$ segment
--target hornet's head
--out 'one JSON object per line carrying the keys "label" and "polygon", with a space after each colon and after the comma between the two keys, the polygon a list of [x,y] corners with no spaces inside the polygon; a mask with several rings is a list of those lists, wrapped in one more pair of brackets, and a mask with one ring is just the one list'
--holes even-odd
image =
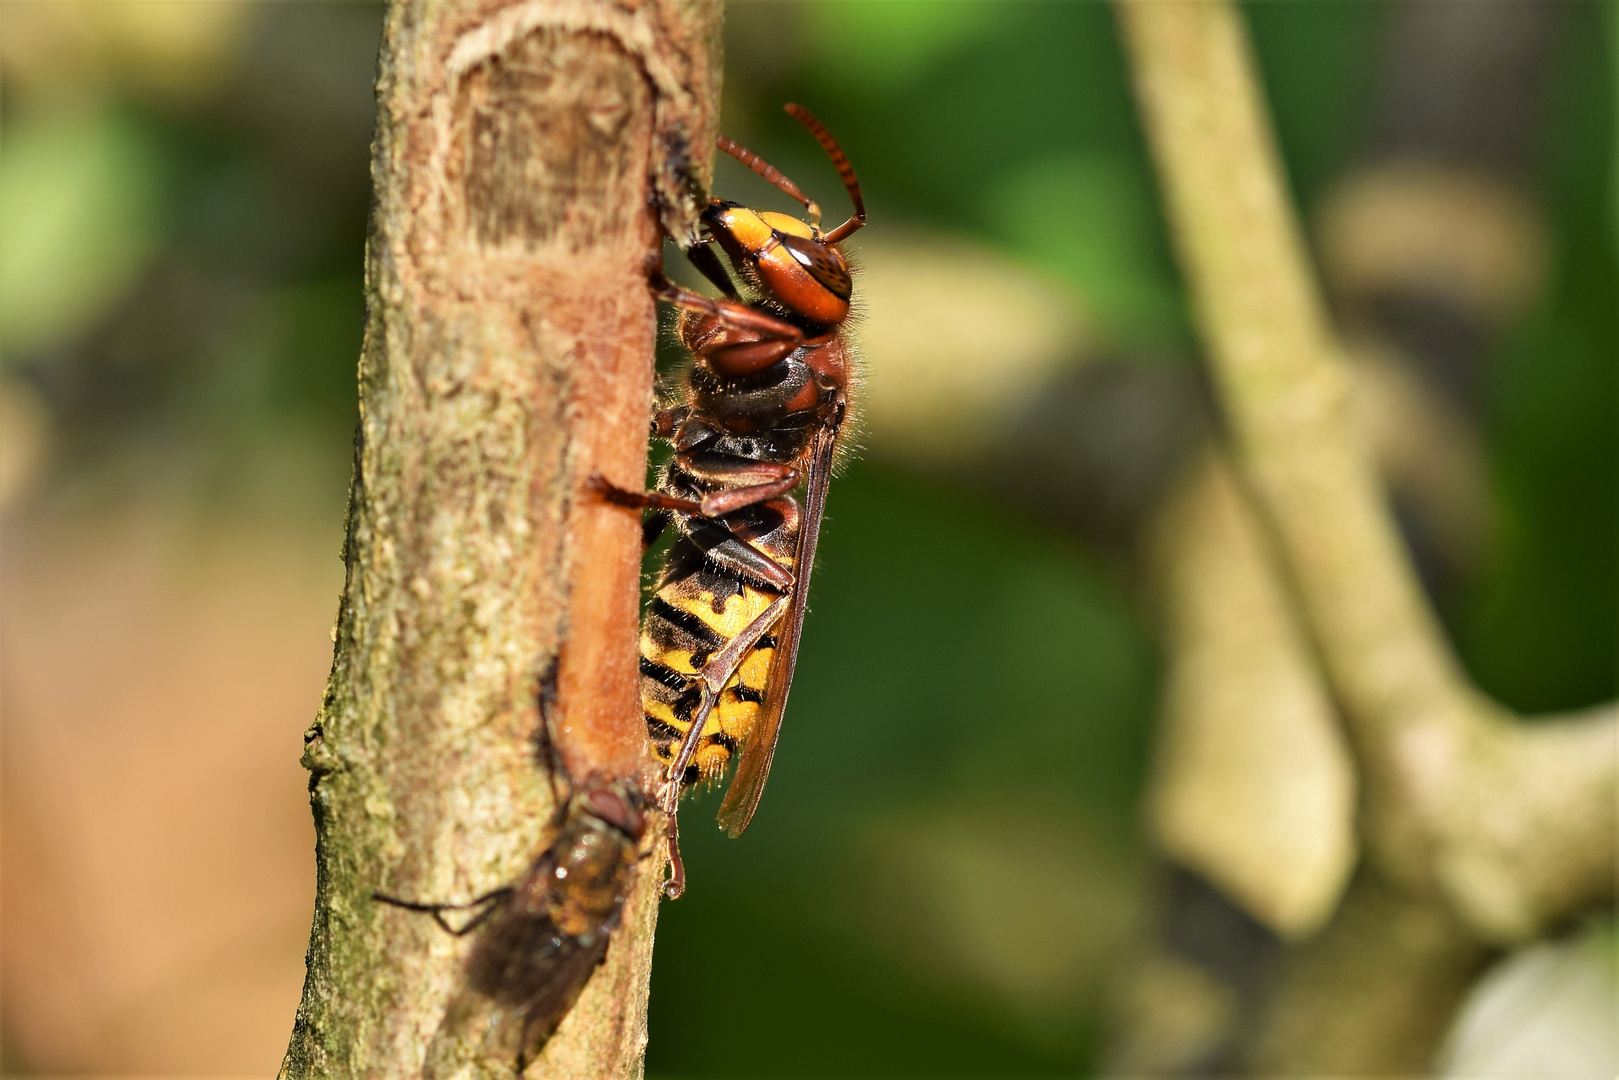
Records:
{"label": "hornet's head", "polygon": [[736,203],[714,198],[701,216],[709,231],[747,281],[805,322],[825,326],[836,325],[848,317],[852,288],[849,266],[837,244],[865,224],[865,210],[857,177],[836,140],[808,110],[790,103],[785,110],[805,125],[823,146],[843,179],[855,210],[848,221],[827,233],[820,231],[820,209],[795,184],[752,152],[721,136],[719,146],[807,208],[808,223],[784,214],[747,208]]}

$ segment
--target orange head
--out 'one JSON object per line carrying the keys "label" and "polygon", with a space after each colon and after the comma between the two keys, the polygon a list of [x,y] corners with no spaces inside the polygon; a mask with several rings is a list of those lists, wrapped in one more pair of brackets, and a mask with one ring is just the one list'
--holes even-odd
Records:
{"label": "orange head", "polygon": [[826,234],[820,230],[820,208],[783,175],[753,153],[722,137],[719,146],[806,207],[810,219],[807,223],[789,215],[751,209],[729,201],[712,199],[702,217],[714,239],[722,246],[739,272],[753,285],[805,322],[833,327],[847,318],[852,287],[848,264],[837,245],[865,223],[865,211],[858,181],[840,146],[818,119],[801,106],[789,104],[785,110],[806,126],[825,149],[844,182],[855,209],[850,219]]}
{"label": "orange head", "polygon": [[751,209],[732,202],[713,199],[702,218],[743,276],[790,312],[816,324],[831,325],[841,322],[848,316],[851,285],[849,267],[840,251],[821,237],[819,230],[789,215]]}

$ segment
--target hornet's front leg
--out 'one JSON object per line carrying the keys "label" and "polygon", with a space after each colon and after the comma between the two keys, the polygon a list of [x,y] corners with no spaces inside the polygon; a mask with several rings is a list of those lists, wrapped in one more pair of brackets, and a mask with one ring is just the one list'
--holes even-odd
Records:
{"label": "hornet's front leg", "polygon": [[681,287],[668,280],[659,268],[649,272],[649,282],[655,295],[683,310],[695,312],[713,322],[713,328],[693,351],[714,370],[721,375],[738,376],[755,373],[776,363],[804,344],[805,334],[794,324],[734,299],[714,299]]}

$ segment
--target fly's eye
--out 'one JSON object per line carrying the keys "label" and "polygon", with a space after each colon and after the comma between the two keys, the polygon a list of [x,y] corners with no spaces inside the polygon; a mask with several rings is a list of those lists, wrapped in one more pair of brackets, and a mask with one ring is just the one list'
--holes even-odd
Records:
{"label": "fly's eye", "polygon": [[799,264],[803,266],[815,280],[840,300],[849,300],[852,290],[850,274],[842,256],[834,249],[816,240],[778,233],[781,244]]}
{"label": "fly's eye", "polygon": [[638,834],[643,826],[641,814],[617,793],[607,789],[597,788],[586,794],[586,800],[592,813],[601,820],[625,832],[633,835]]}

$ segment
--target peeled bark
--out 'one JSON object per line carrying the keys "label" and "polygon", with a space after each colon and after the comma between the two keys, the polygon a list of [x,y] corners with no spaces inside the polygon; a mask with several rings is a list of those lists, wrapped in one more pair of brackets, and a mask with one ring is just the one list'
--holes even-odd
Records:
{"label": "peeled bark", "polygon": [[[548,839],[557,790],[569,778],[637,776],[648,767],[635,670],[641,531],[635,515],[597,502],[584,489],[592,473],[635,488],[644,476],[657,312],[644,275],[664,235],[691,236],[709,175],[718,107],[720,0],[500,4],[462,0],[399,0],[389,7],[379,70],[366,336],[360,363],[360,418],[344,555],[347,567],[328,691],[304,752],[317,831],[317,894],[304,991],[282,1076],[419,1076],[473,939],[449,936],[426,915],[376,903],[372,892],[429,903],[467,901],[517,880]],[[639,1075],[659,862],[649,857],[604,964],[528,1076]],[[491,1075],[500,1064],[467,1059],[461,1075]],[[551,699],[547,741],[540,697]]]}

